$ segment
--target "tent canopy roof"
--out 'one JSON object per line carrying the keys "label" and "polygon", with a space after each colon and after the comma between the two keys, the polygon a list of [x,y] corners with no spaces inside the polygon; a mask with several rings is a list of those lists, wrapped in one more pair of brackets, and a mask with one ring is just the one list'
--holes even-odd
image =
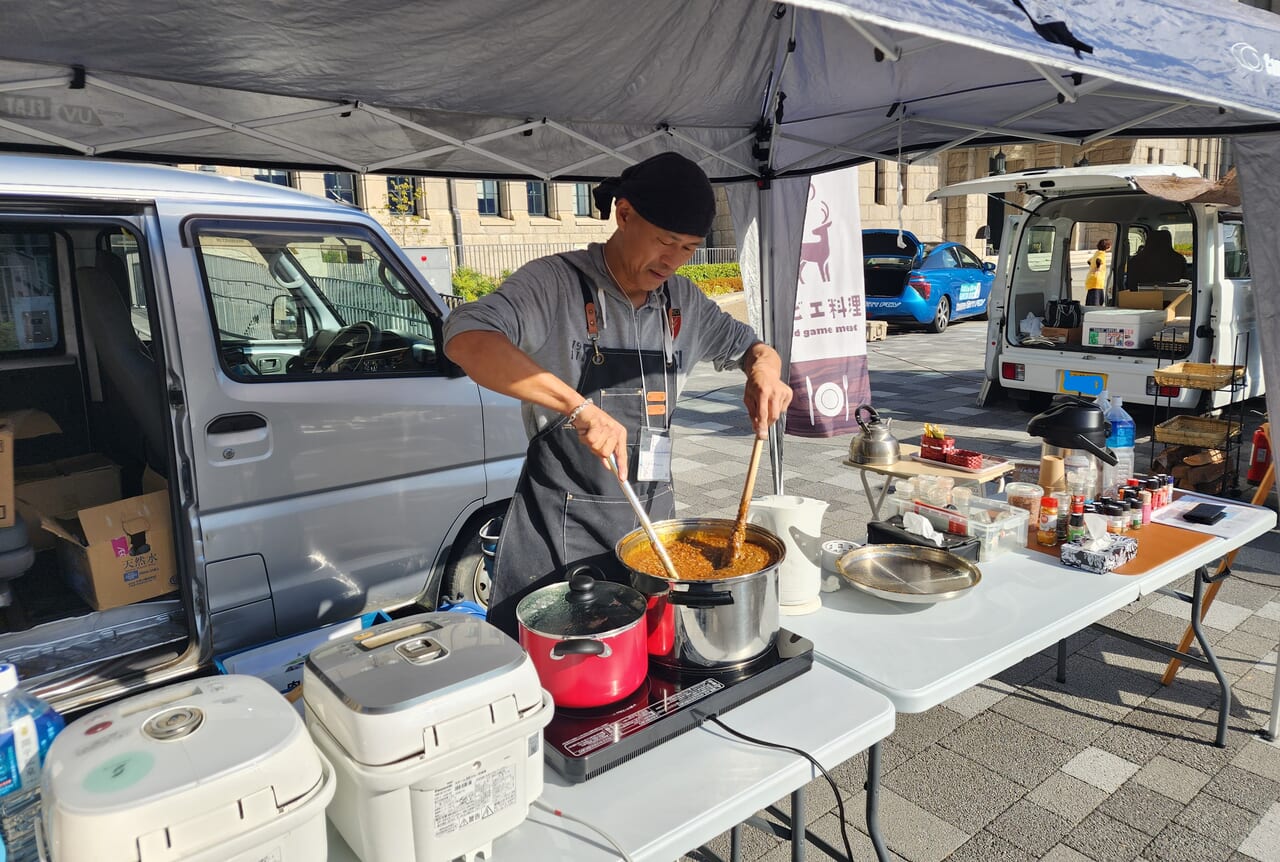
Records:
{"label": "tent canopy roof", "polygon": [[8,4],[0,56],[0,147],[179,162],[251,164],[374,172],[577,179],[606,177],[655,152],[674,149],[696,157],[716,180],[795,174],[875,158],[933,154],[959,145],[1027,140],[1083,146],[1106,137],[1226,135],[1280,129],[1280,58],[1280,16],[1216,0],[1113,0],[1067,4],[1037,0],[801,0],[793,6],[752,0],[605,0],[477,0],[406,4],[393,0],[369,0],[355,13],[345,0],[273,5],[268,20],[247,0],[106,0],[88,7],[77,0],[52,0],[39,4]]}

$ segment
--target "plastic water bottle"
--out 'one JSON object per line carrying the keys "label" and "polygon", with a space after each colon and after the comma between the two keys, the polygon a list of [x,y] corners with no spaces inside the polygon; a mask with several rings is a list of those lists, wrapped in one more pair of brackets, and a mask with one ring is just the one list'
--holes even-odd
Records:
{"label": "plastic water bottle", "polygon": [[1134,475],[1136,426],[1134,420],[1123,408],[1122,398],[1114,396],[1110,398],[1110,405],[1106,415],[1111,424],[1111,433],[1107,439],[1107,446],[1113,451],[1117,459],[1112,480],[1107,487],[1108,492],[1113,492],[1117,486],[1124,483]]}
{"label": "plastic water bottle", "polygon": [[64,725],[63,718],[45,701],[20,689],[17,671],[12,664],[0,663],[0,829],[10,862],[37,859],[35,823],[40,813],[40,783],[41,767],[54,738]]}

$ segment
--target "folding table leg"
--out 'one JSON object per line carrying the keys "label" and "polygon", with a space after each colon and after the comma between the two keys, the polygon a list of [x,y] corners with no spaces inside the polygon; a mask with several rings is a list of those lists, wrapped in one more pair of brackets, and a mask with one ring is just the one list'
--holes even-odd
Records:
{"label": "folding table leg", "polygon": [[791,836],[792,848],[791,855],[793,862],[804,862],[806,851],[805,845],[807,833],[805,825],[804,806],[804,788],[802,787],[793,792],[791,796],[791,808],[792,832]]}
{"label": "folding table leg", "polygon": [[868,470],[859,468],[861,480],[866,498],[871,508],[872,520],[879,520],[881,509],[888,492],[891,479],[887,475],[878,495],[874,495],[867,477]]}
{"label": "folding table leg", "polygon": [[[1280,660],[1278,660],[1272,699],[1269,724],[1267,730],[1262,733],[1265,740],[1274,741],[1278,738],[1278,731],[1280,731]],[[1280,646],[1277,646],[1278,654],[1280,654]]]}
{"label": "folding table leg", "polygon": [[1066,639],[1060,639],[1057,644],[1057,668],[1056,679],[1058,683],[1066,683],[1066,663],[1067,659],[1066,644]]}
{"label": "folding table leg", "polygon": [[891,858],[879,830],[878,815],[878,788],[881,763],[881,754],[880,745],[877,741],[868,751],[868,775],[866,787],[867,792],[866,809],[866,822],[869,836],[873,844],[879,862],[890,862]]}
{"label": "folding table leg", "polygon": [[741,834],[742,824],[737,824],[730,831],[730,862],[741,862]]}
{"label": "folding table leg", "polygon": [[1206,567],[1202,566],[1196,571],[1193,583],[1193,592],[1191,616],[1191,623],[1196,639],[1200,646],[1202,654],[1218,680],[1221,692],[1219,715],[1216,742],[1216,747],[1225,748],[1228,717],[1232,698],[1231,687],[1217,660],[1216,656],[1203,633],[1201,621],[1204,586],[1208,576]]}

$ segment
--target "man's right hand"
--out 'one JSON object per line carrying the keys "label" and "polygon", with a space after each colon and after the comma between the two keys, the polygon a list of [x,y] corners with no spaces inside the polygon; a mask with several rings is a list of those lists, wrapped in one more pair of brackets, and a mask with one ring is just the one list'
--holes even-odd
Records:
{"label": "man's right hand", "polygon": [[573,427],[577,432],[579,441],[609,467],[610,456],[616,458],[619,477],[624,480],[627,478],[627,429],[615,420],[604,410],[593,404],[583,409],[573,421]]}

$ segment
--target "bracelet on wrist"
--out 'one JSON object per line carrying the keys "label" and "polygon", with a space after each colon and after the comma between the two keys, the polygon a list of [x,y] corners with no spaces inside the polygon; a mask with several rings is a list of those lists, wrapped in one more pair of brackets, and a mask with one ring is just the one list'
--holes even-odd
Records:
{"label": "bracelet on wrist", "polygon": [[594,405],[591,399],[586,399],[568,414],[565,424],[571,426],[578,416],[587,408]]}

